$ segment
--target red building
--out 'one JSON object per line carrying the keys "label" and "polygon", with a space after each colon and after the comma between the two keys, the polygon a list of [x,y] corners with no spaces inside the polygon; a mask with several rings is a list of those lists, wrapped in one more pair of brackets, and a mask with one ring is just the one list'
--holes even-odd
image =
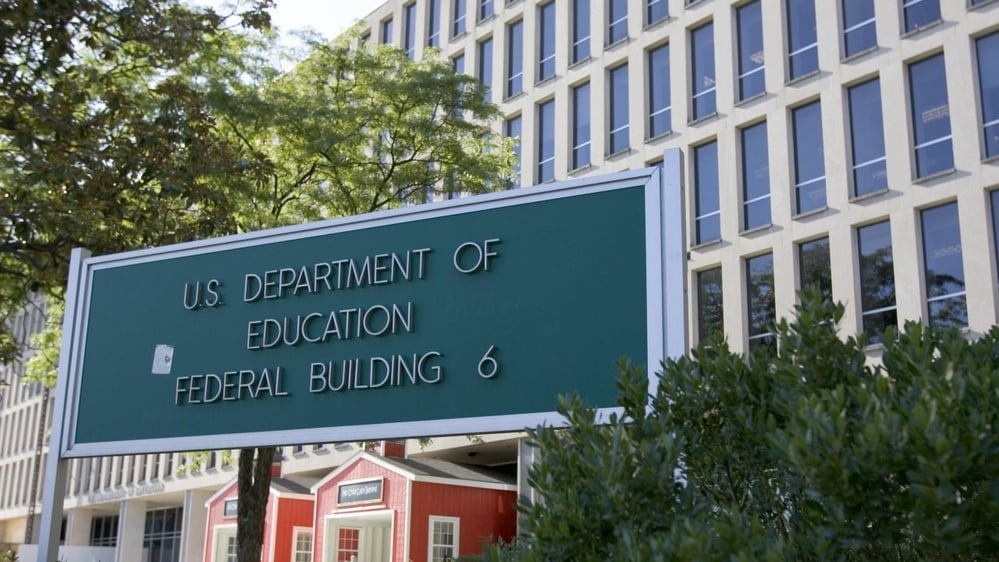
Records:
{"label": "red building", "polygon": [[362,451],[311,487],[315,501],[313,561],[318,562],[438,562],[480,552],[483,543],[512,539],[516,532],[516,486],[514,477],[479,466],[465,465],[434,459],[411,459],[377,456]]}
{"label": "red building", "polygon": [[[286,478],[275,476],[271,481],[269,498],[265,518],[261,560],[272,562],[295,562],[308,561],[312,548],[314,504],[314,496],[310,491],[310,486],[316,482],[315,478],[290,477]],[[208,512],[205,542],[205,562],[227,562],[235,559],[238,494],[237,481],[233,481],[206,501]]]}

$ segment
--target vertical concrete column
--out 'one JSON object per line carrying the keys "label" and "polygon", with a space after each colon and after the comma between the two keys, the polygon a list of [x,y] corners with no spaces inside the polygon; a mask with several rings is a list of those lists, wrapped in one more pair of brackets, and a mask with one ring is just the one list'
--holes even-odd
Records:
{"label": "vertical concrete column", "polygon": [[146,507],[146,502],[139,500],[126,500],[121,503],[119,518],[118,543],[115,562],[133,562],[142,559],[142,549],[144,534]]}
{"label": "vertical concrete column", "polygon": [[183,514],[180,561],[196,562],[204,560],[204,551],[206,540],[208,510],[205,504],[212,495],[210,491],[196,490],[185,491],[183,506]]}
{"label": "vertical concrete column", "polygon": [[65,545],[89,545],[91,525],[93,517],[93,510],[89,509],[71,509],[67,515],[67,520]]}

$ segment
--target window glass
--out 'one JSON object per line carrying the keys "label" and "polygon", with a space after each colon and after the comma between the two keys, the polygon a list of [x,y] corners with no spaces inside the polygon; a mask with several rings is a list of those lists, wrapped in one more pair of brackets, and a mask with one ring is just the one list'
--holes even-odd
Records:
{"label": "window glass", "polygon": [[440,4],[441,0],[427,0],[427,47],[436,48],[440,47]]}
{"label": "window glass", "polygon": [[702,244],[720,239],[720,220],[717,141],[713,141],[694,148],[695,196],[695,244]]}
{"label": "window glass", "polygon": [[722,273],[721,266],[697,273],[698,321],[698,339],[702,342],[715,335],[722,335],[724,330],[723,319],[723,306]]}
{"label": "window glass", "polygon": [[296,529],[294,535],[293,558],[292,562],[312,562],[312,551],[313,531],[305,529]]}
{"label": "window glass", "polygon": [[800,214],[823,208],[826,204],[824,158],[820,102],[817,101],[793,110],[792,117],[794,152],[794,164],[796,195],[796,212]]}
{"label": "window glass", "polygon": [[491,101],[492,79],[492,64],[493,42],[491,38],[479,42],[478,47],[478,78],[485,87],[486,91],[485,96],[486,101]]}
{"label": "window glass", "polygon": [[455,73],[460,74],[465,73],[465,58],[463,53],[460,53],[452,58],[452,67]]}
{"label": "window glass", "polygon": [[555,160],[555,104],[553,99],[538,105],[538,164],[537,179],[538,183],[554,180]]}
{"label": "window glass", "polygon": [[629,147],[628,90],[628,65],[622,65],[609,71],[610,85],[609,100],[610,104],[609,111],[610,118],[609,135],[609,154],[614,154],[625,150]]}
{"label": "window glass", "polygon": [[668,11],[667,0],[646,0],[646,25],[651,25],[660,21],[668,17]]}
{"label": "window glass", "polygon": [[966,327],[968,323],[965,282],[957,203],[950,203],[922,211],[921,215],[924,267],[927,302],[928,323],[932,326]]}
{"label": "window glass", "polygon": [[788,32],[788,56],[789,78],[793,80],[818,70],[818,53],[815,12],[815,0],[787,0],[786,4]]}
{"label": "window glass", "polygon": [[738,63],[739,67],[738,100],[744,100],[764,92],[765,88],[764,71],[764,61],[761,0],[757,0],[737,8],[736,12],[738,36]]}
{"label": "window glass", "polygon": [[749,349],[752,350],[762,345],[772,347],[776,345],[775,339],[770,331],[771,324],[775,321],[775,307],[773,261],[773,254],[769,253],[746,259],[747,305],[748,314],[747,323],[747,329]]}
{"label": "window glass", "polygon": [[539,7],[539,58],[538,75],[537,80],[542,81],[552,77],[555,73],[555,63],[556,59],[555,50],[555,2],[550,2]]}
{"label": "window glass", "polygon": [[909,79],[916,172],[916,177],[921,178],[952,169],[954,165],[951,143],[951,130],[943,54],[940,54],[909,65]]}
{"label": "window glass", "polygon": [[976,40],[978,78],[980,91],[984,140],[985,158],[999,156],[999,71],[996,71],[996,61],[999,61],[999,31]]}
{"label": "window glass", "polygon": [[388,19],[381,22],[381,44],[391,44],[393,37],[393,19]]}
{"label": "window glass", "polygon": [[454,519],[447,519],[430,517],[430,562],[450,562],[458,557],[458,520]]}
{"label": "window glass", "polygon": [[590,57],[590,0],[573,0],[572,17],[572,64]]}
{"label": "window glass", "polygon": [[832,296],[831,267],[828,237],[822,238],[798,244],[799,271],[800,275],[799,282],[799,289],[803,290],[807,288],[818,290],[824,299],[831,300]]}
{"label": "window glass", "polygon": [[608,0],[608,31],[607,44],[610,45],[627,38],[627,0]]}
{"label": "window glass", "polygon": [[741,130],[743,207],[743,228],[747,230],[771,224],[770,180],[768,154],[767,125],[765,121]]}
{"label": "window glass", "polygon": [[877,45],[875,12],[874,8],[874,0],[842,0],[843,20],[843,38],[844,56],[849,57],[872,48]]}
{"label": "window glass", "polygon": [[868,343],[881,343],[884,329],[897,326],[897,317],[893,260],[890,223],[885,221],[857,229],[862,317],[862,328],[868,339]]}
{"label": "window glass", "polygon": [[668,43],[649,51],[648,60],[649,76],[648,80],[649,96],[649,138],[654,137],[665,133],[671,130],[670,70],[670,64],[669,60],[670,50]]}
{"label": "window glass", "polygon": [[519,20],[508,25],[507,32],[507,83],[506,96],[510,97],[523,92],[523,20]]}
{"label": "window glass", "polygon": [[478,20],[482,21],[494,15],[494,0],[479,0]]}
{"label": "window glass", "polygon": [[902,2],[904,23],[906,32],[911,32],[941,20],[941,16],[939,0],[903,0]]}
{"label": "window glass", "polygon": [[590,83],[585,83],[572,88],[573,113],[572,150],[572,169],[578,169],[590,164],[590,137],[591,133],[590,120]]}
{"label": "window glass", "polygon": [[888,189],[885,150],[885,144],[879,79],[876,78],[849,88],[848,93],[850,128],[850,134],[853,174],[853,196],[860,196]]}
{"label": "window glass", "polygon": [[713,35],[713,24],[709,23],[691,31],[692,55],[692,75],[691,79],[692,99],[692,114],[694,120],[716,113],[715,92],[715,69]]}
{"label": "window glass", "polygon": [[518,139],[514,146],[514,152],[515,156],[514,165],[514,186],[520,186],[520,173],[522,164],[521,145],[520,141],[522,133],[522,117],[518,115],[507,120],[505,126],[505,136],[511,138]]}
{"label": "window glass", "polygon": [[412,60],[415,58],[416,37],[416,2],[404,6],[404,41],[403,46],[407,56]]}
{"label": "window glass", "polygon": [[453,12],[452,35],[455,37],[462,35],[467,32],[466,21],[467,0],[454,0],[453,5]]}

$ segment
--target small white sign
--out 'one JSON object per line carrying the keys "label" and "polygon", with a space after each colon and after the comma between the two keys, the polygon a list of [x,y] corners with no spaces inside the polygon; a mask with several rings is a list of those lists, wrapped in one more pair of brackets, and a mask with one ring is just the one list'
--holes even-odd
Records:
{"label": "small white sign", "polygon": [[155,346],[152,368],[152,374],[156,374],[169,375],[171,372],[174,350],[172,346],[161,344]]}

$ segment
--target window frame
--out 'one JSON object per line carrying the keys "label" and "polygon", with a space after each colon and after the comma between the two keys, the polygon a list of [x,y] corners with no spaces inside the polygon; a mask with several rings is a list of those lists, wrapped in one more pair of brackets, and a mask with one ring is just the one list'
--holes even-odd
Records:
{"label": "window frame", "polygon": [[[630,129],[629,68],[627,62],[607,69],[607,82],[608,86],[607,93],[608,104],[607,113],[608,119],[607,152],[608,156],[622,153],[630,149]],[[620,139],[623,139],[623,145],[620,144]]]}
{"label": "window frame", "polygon": [[[719,180],[718,139],[714,138],[695,146],[691,150],[693,161],[692,167],[694,192],[693,201],[694,208],[693,237],[695,247],[715,243],[721,241],[720,185]],[[706,149],[713,145],[713,166],[709,166],[710,169],[701,168],[702,158],[707,158],[701,151]],[[701,235],[701,224],[710,220],[718,225],[712,224],[712,231],[717,231],[717,236],[710,238]],[[714,203],[711,209],[702,209],[702,195],[706,189],[712,189],[711,199],[706,199],[706,203]],[[704,175],[710,171],[710,178]]]}
{"label": "window frame", "polygon": [[[841,22],[841,45],[842,59],[848,60],[862,55],[878,48],[877,33],[876,25],[877,17],[876,9],[874,0],[855,0],[853,1],[865,2],[869,5],[871,14],[868,18],[858,22],[852,23],[848,21],[847,4],[852,0],[840,0],[839,7]],[[863,44],[853,49],[849,48],[850,43],[849,38],[850,34],[854,34],[859,31],[863,30],[868,27],[873,27],[873,43],[869,44]]]}
{"label": "window frame", "polygon": [[[905,70],[909,109],[908,115],[911,133],[912,176],[914,181],[930,179],[953,171],[955,164],[953,149],[953,130],[950,118],[950,103],[946,80],[946,62],[943,51],[939,51],[928,56],[907,63]],[[946,134],[936,136],[932,138],[921,138],[919,123],[921,116],[933,113],[939,112],[946,116]],[[921,103],[917,103],[916,93],[917,83],[938,84],[943,88],[945,104],[922,108],[927,99],[923,98]],[[943,166],[933,167],[923,172],[921,164],[920,151],[938,145],[946,145],[948,158]],[[914,76],[928,67],[927,73],[937,69],[929,65],[938,61],[940,62],[939,70],[941,75]],[[934,104],[940,100],[928,100]],[[941,108],[945,108],[941,113]]]}
{"label": "window frame", "polygon": [[[964,250],[961,235],[958,201],[950,201],[919,210],[919,222],[921,241],[922,270],[924,290],[924,311],[927,325],[932,327],[944,325],[963,329],[968,327],[968,309],[966,275],[966,269],[963,258]],[[934,294],[932,280],[935,276],[930,267],[937,257],[945,259],[956,254],[961,277],[955,281],[961,285],[962,290]],[[934,311],[935,305],[945,303],[958,301],[963,311],[963,323],[956,324],[948,323],[941,324],[941,320]],[[952,219],[951,223],[944,222],[942,226],[950,227],[945,235],[940,223],[936,223],[935,228],[928,229],[929,213],[941,213],[949,211],[953,213],[944,220]],[[953,242],[948,247],[936,248],[940,243]],[[953,235],[951,239],[947,239],[947,234]],[[931,252],[938,256],[931,256]]]}
{"label": "window frame", "polygon": [[[570,88],[570,96],[572,104],[572,131],[571,138],[572,142],[571,155],[572,170],[578,170],[590,166],[592,162],[592,105],[591,83],[587,81],[575,85]],[[581,103],[581,93],[585,93],[585,104]],[[579,125],[585,117],[585,129]],[[580,133],[585,130],[585,135]],[[580,106],[585,105],[585,109]],[[580,156],[585,155],[585,159]]]}
{"label": "window frame", "polygon": [[[540,83],[555,77],[556,67],[556,56],[557,52],[556,43],[557,24],[556,17],[556,7],[555,0],[551,0],[546,3],[538,5],[537,10],[538,32],[538,61],[536,82]],[[550,30],[546,25],[550,19]],[[550,48],[550,52],[545,50]]]}
{"label": "window frame", "polygon": [[[824,210],[828,204],[826,188],[826,171],[823,136],[821,99],[815,99],[800,105],[789,108],[791,115],[789,122],[791,129],[790,139],[792,150],[792,176],[794,191],[794,217],[806,216]],[[819,125],[817,137],[818,143],[814,142],[814,138],[803,140],[807,123],[799,127],[799,116],[802,116],[804,111],[813,107],[817,108]],[[802,177],[802,168],[804,160],[801,155],[807,150],[813,150],[821,157],[822,175]],[[816,185],[822,191],[822,203],[806,208],[802,205],[803,195],[806,191],[806,185],[808,192],[813,193],[817,192]]]}
{"label": "window frame", "polygon": [[[452,549],[451,555],[447,557],[441,558],[438,560],[445,560],[449,558],[456,561],[460,556],[459,550],[460,544],[460,518],[448,516],[428,515],[428,547],[427,558],[428,562],[434,562],[439,559],[434,557],[434,551],[435,547],[443,547]],[[447,523],[452,525],[452,530],[453,544],[448,545],[443,543],[439,544],[435,543],[435,523]]]}
{"label": "window frame", "polygon": [[[290,562],[312,562],[313,558],[314,540],[314,531],[312,527],[296,526],[292,528],[291,549],[291,553]],[[308,535],[308,551],[303,551],[300,547],[300,537]],[[298,560],[299,555],[307,555],[307,560],[301,561]]]}
{"label": "window frame", "polygon": [[[690,122],[694,122],[709,118],[717,113],[717,80],[716,56],[714,41],[714,21],[710,20],[689,30],[688,35],[690,50]],[[700,47],[705,48],[710,46],[710,57],[702,63],[701,58],[698,54],[698,41],[702,41]],[[710,75],[705,73],[703,78],[711,83],[709,87],[698,89],[698,75],[710,69]],[[708,100],[704,110],[698,110],[699,103],[701,96]],[[709,33],[709,38],[705,41],[702,32]]]}
{"label": "window frame", "polygon": [[467,33],[467,6],[468,0],[453,0],[452,7],[451,36],[454,38],[462,36]]}
{"label": "window frame", "polygon": [[[672,132],[672,100],[671,89],[672,83],[670,74],[671,64],[670,58],[671,52],[670,43],[667,42],[651,47],[646,51],[648,108],[647,115],[647,133],[646,138],[650,139],[666,135]],[[665,71],[660,77],[656,70],[656,54],[665,53]],[[655,125],[660,115],[665,115],[665,128],[659,131]],[[657,107],[656,103],[659,93],[665,94],[665,106]]]}
{"label": "window frame", "polygon": [[[606,34],[607,38],[606,45],[611,46],[626,40],[628,36],[628,0],[607,0],[607,14],[606,23],[607,21]],[[617,11],[623,11],[623,15],[618,14]]]}
{"label": "window frame", "polygon": [[[804,79],[817,73],[819,68],[817,20],[816,13],[815,0],[785,0],[784,5],[787,37],[786,46],[787,82],[793,82]],[[796,71],[794,59],[803,55],[809,55],[804,68]],[[810,16],[810,22],[802,21]],[[799,27],[803,24],[804,28]]]}
{"label": "window frame", "polygon": [[[550,98],[536,104],[537,126],[537,155],[536,178],[538,184],[554,181],[555,177],[555,166],[556,160],[555,147],[556,143],[555,134],[555,98]],[[548,124],[547,120],[550,120],[550,155],[546,149],[546,140],[545,129]],[[550,172],[546,174],[546,168],[550,165]],[[545,116],[550,107],[550,115]]]}
{"label": "window frame", "polygon": [[[763,34],[762,0],[753,0],[735,7],[737,75],[737,102],[744,102],[766,93],[765,72],[765,60]],[[747,58],[743,50],[753,45],[753,41],[746,41],[747,37],[748,25],[754,23],[752,20],[747,21],[743,19],[743,14],[753,15],[748,11],[754,7],[758,10],[758,18],[755,26],[752,30],[759,36],[759,50],[749,54],[748,59],[755,63],[754,56],[759,54],[762,61],[748,71],[742,66]],[[746,87],[752,77],[758,74],[762,74],[762,80],[759,85],[759,91],[746,92]]]}
{"label": "window frame", "polygon": [[[894,244],[890,218],[885,219],[857,226],[854,230],[856,242],[855,253],[857,261],[857,270],[859,295],[857,300],[860,311],[858,318],[860,322],[860,332],[867,335],[869,344],[876,345],[882,343],[881,336],[883,332],[873,333],[868,330],[867,318],[877,315],[894,316],[894,327],[898,326],[897,299],[894,260]],[[885,304],[888,302],[867,303],[865,298],[869,291],[865,287],[865,261],[864,234],[874,228],[883,226],[887,227],[888,244],[890,260],[891,278],[890,282],[891,304]],[[872,253],[880,250],[886,246],[881,246],[874,249]],[[879,287],[885,284],[884,280],[879,280]],[[889,326],[889,322],[881,322],[885,327]],[[867,307],[870,304],[876,304],[881,306]]]}
{"label": "window frame", "polygon": [[[697,300],[697,330],[698,342],[703,342],[716,334],[724,335],[724,318],[725,314],[724,299],[723,271],[722,266],[718,265],[695,272],[695,281]],[[719,313],[717,332],[708,332],[708,328],[714,328],[714,322],[706,322],[708,310]],[[709,287],[709,281],[711,286],[717,285],[717,293],[708,293],[705,289]],[[714,276],[717,272],[717,280],[713,279],[707,280],[708,275]],[[710,298],[717,298],[716,302],[708,302]],[[710,303],[711,309],[707,308]]]}
{"label": "window frame", "polygon": [[[751,352],[760,345],[776,347],[775,333],[767,329],[776,319],[776,293],[774,267],[774,253],[772,249],[768,252],[762,253],[747,257],[742,260],[745,274],[746,324],[746,337],[747,351]],[[765,264],[765,259],[769,259],[769,292],[770,298],[768,310],[756,308],[761,304],[752,298],[757,288],[754,279],[753,269],[756,264]],[[753,317],[758,314],[769,316],[767,323],[762,325],[755,323]]]}
{"label": "window frame", "polygon": [[504,92],[504,99],[511,98],[524,92],[523,82],[524,74],[524,38],[523,34],[525,21],[521,18],[506,24],[506,76]]}
{"label": "window frame", "polygon": [[[884,108],[881,95],[880,76],[875,76],[847,87],[846,94],[850,167],[850,191],[851,199],[855,199],[867,197],[888,191],[886,137],[884,130]],[[884,178],[883,184],[875,184],[861,192],[860,170],[874,166],[880,164],[874,172],[883,174]],[[864,107],[864,103],[873,105],[873,100],[858,98],[872,87],[876,95],[877,115],[875,120],[874,115],[860,109],[874,109],[871,107]],[[858,148],[868,144],[872,139],[880,142],[880,155],[870,154],[858,154]],[[859,139],[863,144],[858,143]]]}
{"label": "window frame", "polygon": [[[772,202],[772,188],[770,172],[769,151],[769,130],[767,121],[763,120],[738,128],[740,147],[740,197],[742,208],[742,229],[743,233],[771,226],[773,217]],[[754,194],[750,193],[751,180],[750,171],[766,168],[766,194]],[[750,221],[750,206],[766,201],[766,220],[757,224],[755,221]],[[761,168],[755,165],[752,170],[748,164],[749,157],[748,150],[754,151],[753,157],[763,156],[765,166]],[[762,143],[757,139],[747,139],[747,135],[759,131],[762,126]],[[754,153],[762,146],[762,155]]]}
{"label": "window frame", "polygon": [[833,298],[830,237],[827,235],[802,241],[795,244],[796,256],[798,266],[797,287],[799,292],[806,288],[806,281],[811,285],[811,278],[816,276],[810,275],[806,276],[806,263],[805,256],[806,246],[811,246],[824,241],[825,253],[825,265],[824,270],[827,286],[819,286],[818,288],[823,297],[830,300]]}
{"label": "window frame", "polygon": [[570,66],[586,60],[591,57],[591,25],[590,2],[593,0],[572,0],[572,27],[570,35]]}
{"label": "window frame", "polygon": [[[995,83],[995,95],[989,98],[983,78],[987,73],[982,64],[982,59],[989,59],[989,56],[982,57],[981,46],[986,39],[996,44],[987,46],[994,48],[996,56],[999,57],[999,31],[993,31],[975,38],[974,48],[976,77],[978,89],[978,98],[981,132],[980,138],[982,143],[982,161],[990,161],[999,157],[999,76],[992,72],[992,79]],[[989,142],[989,135],[988,131],[991,127],[995,132],[993,144]]]}

